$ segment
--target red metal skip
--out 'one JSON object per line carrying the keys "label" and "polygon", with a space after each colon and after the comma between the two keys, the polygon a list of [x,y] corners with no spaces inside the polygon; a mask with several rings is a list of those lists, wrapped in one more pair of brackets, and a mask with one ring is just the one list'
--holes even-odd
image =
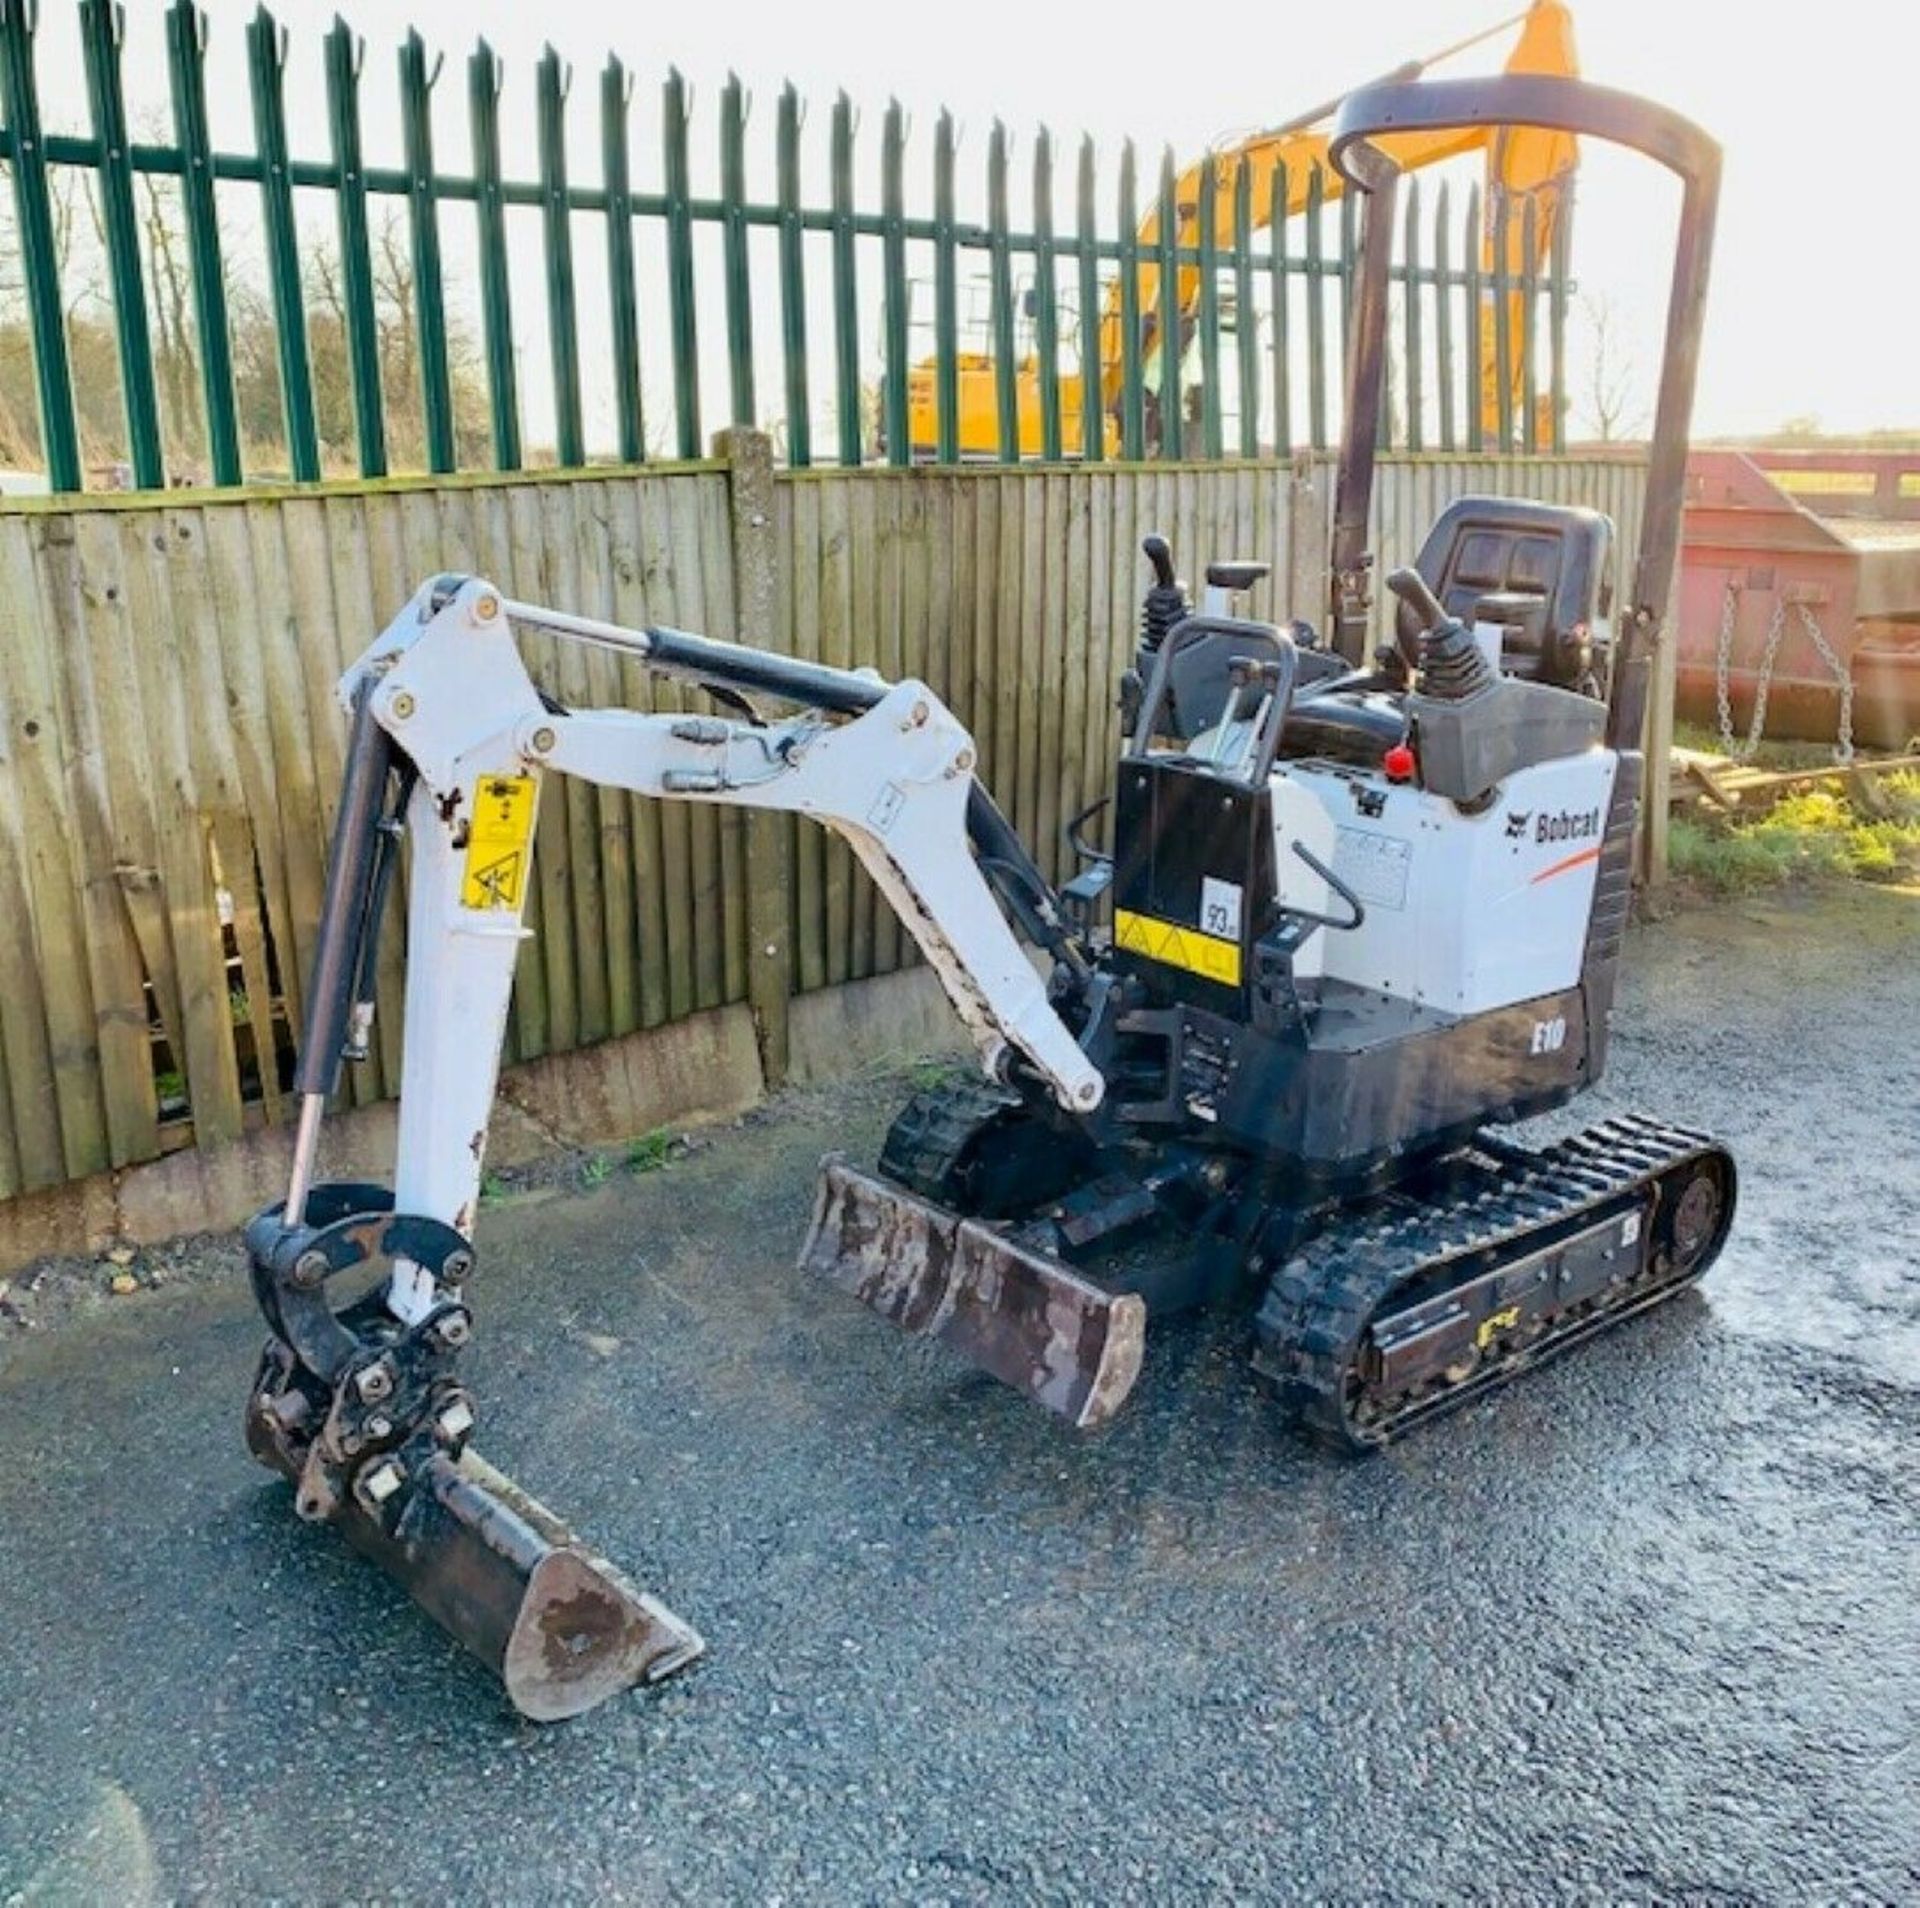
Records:
{"label": "red metal skip", "polygon": [[1836,735],[1840,700],[1838,680],[1805,630],[1804,609],[1854,677],[1854,739],[1867,745],[1898,750],[1920,733],[1920,453],[1701,451],[1690,456],[1682,550],[1678,650],[1678,703],[1682,713],[1711,724],[1717,720],[1717,656],[1731,596],[1730,702],[1737,734],[1744,735],[1751,716],[1760,664],[1777,616],[1784,616],[1784,632],[1771,675],[1765,731],[1772,736],[1831,741]]}

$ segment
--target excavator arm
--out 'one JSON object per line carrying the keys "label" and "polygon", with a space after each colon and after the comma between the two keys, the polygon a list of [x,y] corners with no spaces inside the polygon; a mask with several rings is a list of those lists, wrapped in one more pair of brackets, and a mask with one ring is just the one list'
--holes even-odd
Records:
{"label": "excavator arm", "polygon": [[[553,772],[665,799],[729,804],[807,815],[844,838],[918,943],[976,1044],[989,1078],[1023,1077],[1077,1116],[1099,1108],[1106,1081],[1059,1013],[1008,917],[1053,958],[1067,995],[1087,964],[1015,834],[974,779],[975,747],[964,727],[925,684],[821,667],[673,629],[633,630],[511,601],[480,578],[432,580],[343,676],[340,693],[353,722],[295,1084],[301,1106],[287,1196],[247,1229],[254,1291],[272,1329],[247,1412],[250,1449],[293,1482],[300,1516],[335,1523],[498,1674],[523,1714],[560,1718],[692,1660],[703,1648],[695,1632],[576,1539],[559,1519],[468,1451],[475,1412],[454,1368],[471,1332],[472,1233],[529,884],[540,785]],[[404,1049],[394,1188],[314,1181],[324,1111],[345,1061],[365,1052],[373,1014],[374,945],[403,838],[410,849]],[[1138,1361],[1138,1310],[951,1229],[920,1236],[919,1277],[894,1291],[908,1326],[950,1337],[1011,1376],[1034,1358],[1018,1331],[985,1345],[967,1336],[991,1307],[954,1307],[977,1281],[1029,1286],[1033,1344],[1052,1343],[1046,1308],[1065,1305],[1100,1345],[1117,1320],[1115,1359]],[[736,709],[757,693],[799,708],[784,719],[561,708],[540,693],[521,660],[515,634],[528,629],[613,649],[659,673],[717,688]],[[832,1214],[844,1228],[857,1218],[857,1190],[840,1178]]]}

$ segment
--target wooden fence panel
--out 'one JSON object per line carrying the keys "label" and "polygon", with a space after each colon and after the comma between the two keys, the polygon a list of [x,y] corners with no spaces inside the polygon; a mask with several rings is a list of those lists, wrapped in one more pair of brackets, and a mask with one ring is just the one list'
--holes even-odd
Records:
{"label": "wooden fence panel", "polygon": [[[663,621],[731,637],[738,623],[728,472],[709,464],[669,469],[68,507],[31,505],[0,514],[0,898],[16,928],[0,946],[0,1198],[277,1120],[312,951],[344,739],[336,678],[427,575],[449,568],[489,574],[507,593],[636,625]],[[1114,685],[1135,652],[1145,533],[1161,529],[1197,586],[1210,556],[1258,556],[1273,568],[1249,599],[1256,616],[1316,619],[1331,470],[1321,457],[1291,464],[1095,466],[1026,472],[964,466],[784,474],[773,484],[773,642],[799,656],[926,679],[975,733],[986,780],[1052,878],[1072,873],[1064,825],[1108,792],[1119,738]],[[516,1056],[555,1052],[746,997],[752,965],[747,827],[738,813],[555,783],[542,805],[534,890],[510,1026]],[[1381,569],[1411,558],[1437,512],[1464,491],[1525,492],[1604,508],[1619,524],[1623,563],[1637,533],[1644,471],[1630,459],[1385,457],[1373,526]],[[891,970],[916,953],[841,841],[785,820],[764,837],[790,874],[784,986],[802,992]],[[570,705],[681,709],[704,702],[597,652],[534,639],[525,648],[536,681]],[[403,954],[398,902],[380,967],[376,1051],[347,1092],[359,1103],[399,1090]]]}

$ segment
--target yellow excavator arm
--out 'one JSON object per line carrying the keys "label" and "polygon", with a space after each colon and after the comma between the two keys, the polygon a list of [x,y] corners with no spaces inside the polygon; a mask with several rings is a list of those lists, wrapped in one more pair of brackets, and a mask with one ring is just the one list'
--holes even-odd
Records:
{"label": "yellow excavator arm", "polygon": [[[1378,142],[1409,172],[1478,151],[1487,153],[1482,265],[1490,284],[1497,265],[1498,206],[1505,201],[1505,270],[1517,286],[1524,268],[1530,202],[1535,263],[1549,259],[1563,199],[1578,157],[1573,136],[1530,126],[1390,136]],[[1250,169],[1252,229],[1261,230],[1306,208],[1316,172],[1323,203],[1334,203],[1346,189],[1341,175],[1328,162],[1327,124],[1340,103],[1336,98],[1287,123],[1208,153],[1174,183],[1175,247],[1185,253],[1200,245],[1202,180],[1210,168],[1214,176],[1215,240],[1226,254],[1234,244],[1235,186],[1242,165]],[[1578,77],[1571,12],[1560,0],[1535,0],[1527,11],[1386,76],[1395,80],[1418,78],[1427,68],[1517,24],[1519,36],[1504,66],[1507,72]],[[958,443],[962,458],[992,459],[1001,453],[994,359],[987,353],[961,353],[958,363]],[[1108,450],[1117,451],[1125,359],[1121,288],[1118,278],[1108,288],[1095,339]],[[913,367],[909,377],[909,428],[914,457],[931,458],[939,441],[935,365],[928,360]],[[1031,354],[1015,367],[1020,453],[1039,454],[1044,446],[1037,363]],[[1482,325],[1479,393],[1483,430],[1496,441],[1502,412],[1496,326],[1491,317]],[[1160,265],[1144,257],[1135,269],[1142,366],[1159,346]],[[1190,260],[1176,265],[1174,307],[1186,334],[1200,305],[1201,268]],[[1083,441],[1082,380],[1061,377],[1062,441],[1072,449]],[[1160,209],[1157,201],[1137,232],[1140,251],[1151,254],[1162,244]],[[1509,379],[1508,415],[1522,415],[1525,377],[1516,346]],[[1521,337],[1525,289],[1510,290],[1511,338]],[[1273,203],[1280,166],[1285,167],[1286,204]]]}

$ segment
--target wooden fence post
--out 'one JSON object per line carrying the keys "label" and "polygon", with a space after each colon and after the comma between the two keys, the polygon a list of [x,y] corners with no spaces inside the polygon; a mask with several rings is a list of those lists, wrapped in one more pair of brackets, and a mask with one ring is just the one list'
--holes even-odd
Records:
{"label": "wooden fence post", "polygon": [[1678,560],[1664,596],[1669,608],[1665,626],[1655,632],[1651,683],[1643,745],[1645,756],[1639,880],[1648,891],[1661,887],[1668,879],[1673,736],[1677,673]]}
{"label": "wooden fence post", "polygon": [[1289,575],[1286,580],[1285,603],[1291,614],[1308,618],[1319,626],[1327,615],[1330,545],[1329,494],[1326,481],[1332,473],[1327,457],[1301,453],[1293,457],[1286,492],[1289,528],[1288,533]]}
{"label": "wooden fence post", "polygon": [[[749,939],[748,1000],[755,1022],[764,1078],[769,1089],[784,1083],[789,1065],[789,1005],[791,982],[792,817],[750,810],[746,820],[747,929]],[[784,649],[777,623],[777,542],[771,438],[755,428],[734,427],[715,434],[714,451],[728,465],[728,490],[737,640],[759,648]]]}

